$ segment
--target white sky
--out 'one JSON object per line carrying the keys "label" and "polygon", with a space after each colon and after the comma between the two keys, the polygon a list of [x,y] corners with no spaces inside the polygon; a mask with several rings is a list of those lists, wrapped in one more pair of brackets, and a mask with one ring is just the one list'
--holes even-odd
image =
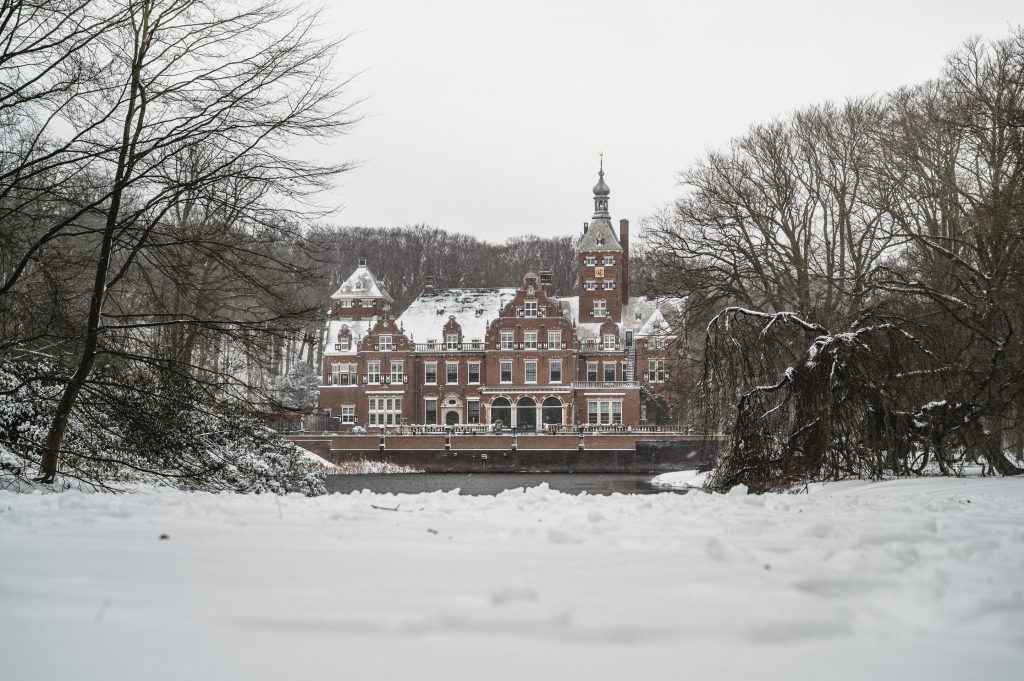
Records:
{"label": "white sky", "polygon": [[597,152],[603,150],[613,218],[641,219],[678,195],[677,174],[703,152],[742,132],[748,126],[821,101],[888,90],[939,75],[943,57],[971,34],[1000,39],[1024,19],[1024,9],[1019,0],[712,1],[546,1],[365,0],[332,3],[327,13],[332,31],[355,32],[338,55],[341,76],[360,72],[349,92],[353,98],[367,98],[357,110],[366,117],[350,134],[319,150],[332,158],[362,161],[324,202],[344,206],[330,221],[344,225],[395,226],[421,222],[494,240],[525,233],[574,234],[592,214],[591,188],[596,180]]}

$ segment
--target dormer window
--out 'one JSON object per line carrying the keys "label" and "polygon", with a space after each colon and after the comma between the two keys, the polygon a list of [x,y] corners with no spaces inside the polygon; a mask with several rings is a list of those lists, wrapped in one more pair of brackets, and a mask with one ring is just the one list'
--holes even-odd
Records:
{"label": "dormer window", "polygon": [[481,317],[483,316],[485,311],[481,308],[477,308],[475,311],[475,316],[477,317]]}
{"label": "dormer window", "polygon": [[611,334],[607,333],[603,335],[603,346],[605,350],[614,350],[616,343],[617,339],[616,334]]}
{"label": "dormer window", "polygon": [[351,348],[351,338],[347,336],[343,336],[338,339],[339,350],[344,351],[349,351]]}
{"label": "dormer window", "polygon": [[436,315],[439,316],[443,316],[445,312],[445,308],[437,308],[436,311]]}
{"label": "dormer window", "polygon": [[525,300],[524,305],[525,317],[536,317],[538,313],[538,305],[536,300]]}
{"label": "dormer window", "polygon": [[530,285],[527,288],[527,293],[531,295],[533,295],[535,292],[534,286]]}
{"label": "dormer window", "polygon": [[379,340],[379,351],[389,351],[394,350],[393,338],[392,335],[380,335]]}
{"label": "dormer window", "polygon": [[597,244],[599,245],[603,245],[605,240],[603,235],[598,235],[597,240]]}
{"label": "dormer window", "polygon": [[459,344],[459,338],[458,334],[445,334],[445,347],[448,349],[456,349]]}

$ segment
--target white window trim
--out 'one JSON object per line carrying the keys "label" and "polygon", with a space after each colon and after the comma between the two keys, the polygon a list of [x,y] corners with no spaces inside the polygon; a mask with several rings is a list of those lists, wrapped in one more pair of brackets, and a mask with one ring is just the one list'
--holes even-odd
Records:
{"label": "white window trim", "polygon": [[[437,385],[438,371],[437,362],[425,362],[424,365],[424,385]],[[428,376],[428,369],[432,367],[433,368],[434,378],[432,382]]]}
{"label": "white window trim", "polygon": [[[529,384],[538,384],[538,360],[526,360],[524,363],[524,383]],[[529,368],[532,364],[534,380],[529,380]]]}
{"label": "white window trim", "polygon": [[[511,384],[513,381],[513,362],[510,360],[499,360],[499,383],[504,384]],[[507,363],[509,370],[509,380],[504,380],[503,375],[503,368]]]}

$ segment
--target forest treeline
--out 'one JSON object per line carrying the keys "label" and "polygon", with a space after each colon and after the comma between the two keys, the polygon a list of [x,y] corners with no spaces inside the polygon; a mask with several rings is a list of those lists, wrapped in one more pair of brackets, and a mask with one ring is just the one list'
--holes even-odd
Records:
{"label": "forest treeline", "polygon": [[648,220],[644,233],[659,287],[688,296],[689,386],[703,398],[705,428],[732,433],[732,447],[711,481],[716,490],[743,483],[755,489],[781,489],[809,480],[936,471],[950,475],[975,462],[1004,475],[1020,472],[1024,399],[1024,31],[997,41],[970,40],[950,55],[936,79],[883,95],[811,107],[754,127],[698,161],[680,175],[685,193],[673,206]]}

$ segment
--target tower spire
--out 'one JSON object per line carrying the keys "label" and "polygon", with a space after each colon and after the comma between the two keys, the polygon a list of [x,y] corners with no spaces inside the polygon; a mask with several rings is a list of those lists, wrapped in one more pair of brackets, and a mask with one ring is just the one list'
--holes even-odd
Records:
{"label": "tower spire", "polygon": [[610,189],[604,180],[603,161],[603,152],[599,152],[599,178],[598,182],[593,189],[595,208],[594,218],[611,218],[608,209],[608,205]]}

